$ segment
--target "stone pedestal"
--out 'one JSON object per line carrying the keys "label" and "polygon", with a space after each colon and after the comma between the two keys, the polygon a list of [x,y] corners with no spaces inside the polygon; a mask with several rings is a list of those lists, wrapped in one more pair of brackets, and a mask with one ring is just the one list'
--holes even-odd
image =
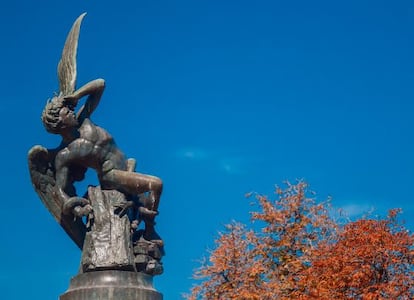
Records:
{"label": "stone pedestal", "polygon": [[152,283],[152,276],[146,274],[134,272],[114,270],[107,270],[105,271],[97,271],[80,274],[72,278],[70,284],[69,288],[65,293],[60,296],[60,300],[116,300],[120,299],[125,300],[163,300],[163,295],[155,290]]}

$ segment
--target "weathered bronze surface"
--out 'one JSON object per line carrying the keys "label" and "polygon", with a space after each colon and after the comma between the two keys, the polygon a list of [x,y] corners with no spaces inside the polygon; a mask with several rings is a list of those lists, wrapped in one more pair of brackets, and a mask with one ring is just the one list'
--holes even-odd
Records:
{"label": "weathered bronze surface", "polygon": [[[47,102],[42,114],[42,122],[49,133],[62,135],[62,142],[54,149],[47,149],[41,146],[34,146],[28,153],[29,169],[33,186],[46,207],[78,247],[83,249],[80,273],[107,270],[116,270],[120,272],[144,273],[151,276],[162,273],[163,242],[155,230],[155,222],[162,190],[162,181],[157,177],[135,172],[135,159],[127,159],[118,147],[110,134],[104,129],[94,124],[90,119],[101,99],[105,86],[104,79],[96,79],[76,90],[76,57],[80,27],[85,14],[82,14],[75,22],[67,37],[58,67],[59,93]],[[100,186],[90,186],[85,195],[78,195],[73,183],[85,180],[85,173],[89,167],[94,169],[98,176]],[[79,100],[87,95],[84,105],[77,109]],[[144,228],[139,228],[142,221]]]}

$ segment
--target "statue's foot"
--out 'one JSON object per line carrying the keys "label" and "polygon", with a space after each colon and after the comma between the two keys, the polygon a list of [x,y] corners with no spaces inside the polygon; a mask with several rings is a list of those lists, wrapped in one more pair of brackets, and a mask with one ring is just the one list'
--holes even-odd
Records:
{"label": "statue's foot", "polygon": [[[163,247],[164,245],[164,244],[163,240],[159,239],[148,239],[149,241],[155,244],[159,247]],[[146,240],[145,236],[144,237]]]}
{"label": "statue's foot", "polygon": [[157,246],[162,247],[164,246],[164,243],[160,236],[154,231],[156,230],[145,230],[144,235],[143,234],[144,239],[151,242],[156,244]]}
{"label": "statue's foot", "polygon": [[141,207],[140,206],[139,211],[143,216],[148,217],[156,217],[154,216],[158,215],[158,211],[151,210],[147,208],[143,207]]}

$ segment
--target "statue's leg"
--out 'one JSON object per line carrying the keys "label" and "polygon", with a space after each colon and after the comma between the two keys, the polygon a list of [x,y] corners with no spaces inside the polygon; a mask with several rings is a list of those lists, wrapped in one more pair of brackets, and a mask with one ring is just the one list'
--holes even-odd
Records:
{"label": "statue's leg", "polygon": [[140,208],[139,210],[145,223],[145,227],[144,238],[148,240],[156,243],[161,247],[163,244],[162,240],[155,230],[155,223],[154,219],[158,212],[158,207],[162,191],[162,181],[157,177],[149,175],[132,172],[113,169],[102,176],[101,183],[104,188],[115,188],[132,195],[137,195],[150,191],[151,201],[150,205],[145,204],[145,206]]}
{"label": "statue's leg", "polygon": [[101,180],[101,184],[105,187],[115,188],[132,195],[136,195],[141,194],[149,191],[153,201],[152,205],[148,208],[154,211],[158,210],[159,203],[162,191],[162,181],[157,177],[149,175],[126,171],[113,169],[102,176]]}

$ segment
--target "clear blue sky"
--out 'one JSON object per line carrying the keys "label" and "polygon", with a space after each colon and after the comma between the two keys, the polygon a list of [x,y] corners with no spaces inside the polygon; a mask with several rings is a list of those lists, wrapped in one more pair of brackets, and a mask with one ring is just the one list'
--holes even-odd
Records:
{"label": "clear blue sky", "polygon": [[223,225],[233,219],[247,222],[250,205],[243,195],[248,191],[271,194],[274,186],[286,179],[305,178],[322,201],[331,194],[334,206],[344,208],[352,217],[374,207],[379,215],[394,207],[402,207],[408,227],[414,228],[414,205],[412,193],[414,177],[413,133],[414,125],[414,5],[412,1],[148,1],[2,1],[0,7],[1,123],[3,129],[1,186],[3,202],[1,207],[0,288],[4,299],[55,299],[67,289],[70,277],[77,273],[80,253],[43,206],[32,188],[27,170],[26,153],[34,144],[53,148],[59,143],[59,139],[46,133],[40,121],[40,115],[46,100],[57,90],[56,68],[67,32],[75,18],[84,11],[89,12],[82,26],[78,56],[78,85],[99,77],[106,78],[107,89],[92,120],[112,133],[121,149],[130,157],[138,158],[138,171],[161,176],[165,185],[158,221],[158,231],[166,241],[165,274],[155,278],[155,284],[167,300],[179,299],[192,286],[191,273]]}

